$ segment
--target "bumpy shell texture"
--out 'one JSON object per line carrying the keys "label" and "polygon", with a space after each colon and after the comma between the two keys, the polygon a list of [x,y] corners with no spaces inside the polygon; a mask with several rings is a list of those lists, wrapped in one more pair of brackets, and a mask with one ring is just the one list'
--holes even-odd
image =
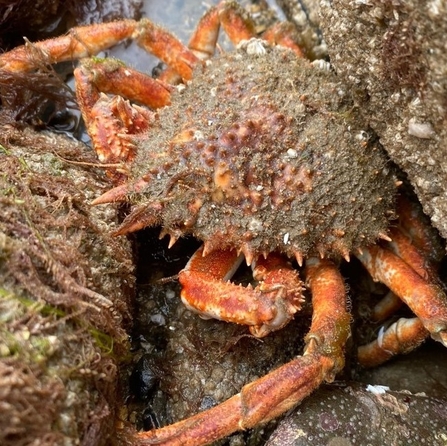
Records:
{"label": "bumpy shell texture", "polygon": [[208,249],[234,248],[257,254],[279,251],[291,257],[312,255],[318,253],[334,257],[376,240],[380,232],[385,233],[392,215],[395,187],[395,178],[379,144],[357,118],[354,105],[347,90],[334,74],[297,58],[289,50],[261,48],[261,54],[249,54],[243,50],[221,55],[196,70],[194,79],[173,95],[172,105],[159,111],[151,129],[137,141],[138,155],[130,171],[128,200],[136,206],[124,226],[139,220],[146,225],[159,225],[174,238],[189,234],[207,242]]}

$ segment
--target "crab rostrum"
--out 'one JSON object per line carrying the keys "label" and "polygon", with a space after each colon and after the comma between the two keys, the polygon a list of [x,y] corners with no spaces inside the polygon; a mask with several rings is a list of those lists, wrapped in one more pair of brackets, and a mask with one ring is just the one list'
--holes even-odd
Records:
{"label": "crab rostrum", "polygon": [[[95,200],[94,204],[122,201],[131,203],[132,210],[116,233],[122,235],[149,226],[160,226],[172,245],[180,237],[191,234],[204,244],[179,274],[184,304],[202,316],[248,325],[253,336],[261,337],[286,325],[301,307],[304,286],[291,262],[305,265],[304,276],[312,296],[313,316],[304,354],[248,385],[227,402],[171,426],[135,435],[135,444],[201,445],[274,418],[297,404],[324,381],[331,381],[344,365],[344,345],[351,332],[345,285],[338,269],[338,261],[356,255],[375,279],[386,284],[393,293],[376,310],[378,317],[386,318],[401,299],[416,315],[411,319],[400,319],[380,333],[379,339],[359,349],[359,362],[370,367],[416,347],[429,335],[447,346],[447,299],[437,282],[433,256],[436,240],[412,203],[397,192],[400,184],[376,138],[359,119],[348,91],[324,61],[309,62],[304,58],[286,23],[269,30],[259,39],[255,39],[252,24],[235,2],[221,2],[202,18],[187,48],[169,33],[148,20],[118,22],[77,28],[66,36],[34,44],[50,63],[75,57],[83,58],[130,37],[165,62],[168,67],[157,81],[114,60],[84,59],[75,72],[79,105],[100,161],[109,164],[109,175],[116,186]],[[1,56],[0,66],[2,70],[21,71],[34,69],[26,45]],[[242,260],[252,266],[256,287],[243,287],[228,281]],[[212,58],[221,24],[237,49]],[[123,96],[148,107],[132,105]],[[102,92],[120,94],[110,98]]]}

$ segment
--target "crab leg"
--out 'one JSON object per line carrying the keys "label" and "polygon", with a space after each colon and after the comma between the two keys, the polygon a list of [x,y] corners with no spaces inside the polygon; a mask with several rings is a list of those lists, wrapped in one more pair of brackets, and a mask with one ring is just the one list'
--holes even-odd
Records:
{"label": "crab leg", "polygon": [[385,320],[390,317],[403,306],[403,301],[395,294],[391,291],[387,291],[389,292],[376,304],[372,310],[371,316],[371,320],[375,322],[379,322]]}
{"label": "crab leg", "polygon": [[406,263],[393,253],[376,245],[366,248],[362,248],[362,253],[357,256],[375,280],[382,282],[386,285],[405,302],[420,320],[423,325],[430,333],[432,338],[443,343],[447,347],[447,298],[441,288],[436,284],[425,280]]}
{"label": "crab leg", "polygon": [[289,22],[281,22],[274,25],[268,29],[263,33],[262,38],[268,42],[272,45],[280,45],[283,47],[288,48],[295,52],[298,57],[304,57],[303,51],[298,44],[295,35],[296,31],[293,24]]}
{"label": "crab leg", "polygon": [[0,69],[12,72],[20,72],[33,70],[43,63],[50,64],[77,59],[94,55],[117,44],[123,40],[132,37],[138,22],[131,20],[121,20],[121,21],[77,27],[70,30],[68,34],[55,38],[50,39],[35,43],[27,43],[8,52],[0,56]]}
{"label": "crab leg", "polygon": [[[238,3],[234,2],[222,1],[217,5],[209,9],[202,17],[196,27],[188,43],[188,47],[191,51],[198,59],[203,60],[209,59],[214,53],[216,48],[221,24],[230,40],[236,46],[240,41],[249,39],[255,36],[254,26],[251,20],[245,13]],[[173,69],[173,65],[169,65],[160,76],[159,79],[172,84],[178,82],[178,70]],[[159,57],[164,60],[160,53]],[[183,76],[183,79],[188,79]]]}
{"label": "crab leg", "polygon": [[33,70],[43,63],[51,64],[88,57],[94,55],[119,43],[125,39],[133,38],[144,48],[165,62],[174,69],[185,79],[191,79],[192,69],[199,61],[195,55],[173,35],[161,27],[146,19],[139,21],[123,20],[107,23],[76,27],[70,30],[67,35],[38,42],[33,44],[29,43],[16,48],[0,57],[0,68],[11,72],[28,71]]}
{"label": "crab leg", "polygon": [[418,248],[426,258],[436,265],[443,259],[445,252],[440,242],[439,235],[435,229],[431,225],[426,215],[423,213],[420,205],[412,201],[402,194],[398,196],[397,207],[397,213],[399,216],[399,225],[401,229],[410,239],[412,244]]}
{"label": "crab leg", "polygon": [[401,318],[386,329],[382,328],[379,334],[378,339],[366,345],[358,347],[358,361],[364,367],[375,367],[387,361],[392,357],[398,354],[405,354],[410,352],[422,343],[430,334],[425,328],[422,323],[418,318],[407,319]]}
{"label": "crab leg", "polygon": [[83,60],[81,66],[74,71],[76,82],[76,91],[78,100],[83,104],[85,108],[92,108],[94,104],[99,98],[99,92],[107,93],[118,94],[125,98],[148,106],[152,108],[159,108],[170,104],[171,91],[174,88],[162,82],[154,79],[145,74],[126,66],[121,62],[112,58],[106,59],[87,59]]}
{"label": "crab leg", "polygon": [[206,318],[213,318],[250,326],[251,333],[255,336],[262,337],[285,326],[301,306],[302,300],[302,284],[296,272],[284,258],[273,253],[266,259],[259,258],[253,270],[253,276],[259,283],[256,288],[239,286],[225,281],[230,278],[243,260],[243,256],[238,256],[235,251],[214,251],[204,256],[202,246],[192,257],[185,268],[179,274],[179,280],[182,285],[181,299],[188,308]]}
{"label": "crab leg", "polygon": [[135,445],[161,444],[166,445],[202,446],[229,435],[237,430],[250,428],[260,423],[264,423],[278,416],[298,404],[325,380],[331,382],[344,365],[344,345],[350,333],[350,317],[346,309],[346,297],[344,283],[336,267],[328,261],[309,259],[307,266],[307,278],[311,289],[314,313],[310,330],[306,338],[307,343],[304,354],[275,370],[264,377],[243,387],[241,392],[220,405],[167,427],[135,435]]}
{"label": "crab leg", "polygon": [[146,50],[160,59],[180,75],[183,80],[188,80],[192,78],[192,73],[193,69],[200,61],[192,51],[173,35],[162,27],[156,25],[147,19],[141,20],[135,37],[139,45]]}
{"label": "crab leg", "polygon": [[224,1],[219,3],[216,7],[210,9],[202,18],[199,22],[189,42],[188,47],[201,59],[208,59],[214,54],[219,34],[219,30],[221,25],[232,43],[236,45],[243,40],[247,40],[255,36],[254,26],[251,20],[246,15],[241,7],[235,2],[228,2]]}
{"label": "crab leg", "polygon": [[[390,250],[404,261],[417,273],[425,280],[435,282],[437,277],[436,266],[422,251],[415,246],[408,236],[404,234],[400,228],[391,228],[390,233],[391,241],[386,243],[386,248]],[[391,291],[373,309],[373,318],[378,321],[383,320],[392,315],[396,310],[400,308],[402,304],[402,300]]]}
{"label": "crab leg", "polygon": [[[122,97],[156,108],[170,104],[170,87],[144,74],[126,67],[120,62],[114,59],[97,60],[93,59],[85,59],[74,72],[76,83],[76,93],[79,107],[99,160],[104,163],[121,163],[123,166],[134,158],[136,152],[133,142],[132,136],[146,131],[153,120],[153,115],[150,110],[131,104]],[[121,95],[110,98],[102,93],[115,93]],[[116,175],[110,171],[110,175],[119,182],[121,175]],[[124,178],[126,173],[123,169]]]}

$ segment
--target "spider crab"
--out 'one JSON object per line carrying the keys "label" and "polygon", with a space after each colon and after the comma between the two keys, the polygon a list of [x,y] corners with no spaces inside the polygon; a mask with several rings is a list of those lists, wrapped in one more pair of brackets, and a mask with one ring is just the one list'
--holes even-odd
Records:
{"label": "spider crab", "polygon": [[[203,245],[179,274],[184,303],[202,316],[248,325],[253,336],[261,337],[286,325],[301,307],[304,286],[291,260],[304,267],[305,282],[312,296],[313,316],[303,355],[242,388],[241,392],[218,406],[167,427],[134,435],[135,444],[203,445],[245,428],[269,421],[296,405],[324,381],[331,382],[344,365],[344,347],[351,330],[345,285],[336,263],[355,254],[375,280],[383,282],[393,292],[377,311],[378,317],[387,317],[400,299],[416,314],[413,319],[400,319],[381,332],[378,339],[358,350],[359,363],[369,366],[381,363],[397,353],[408,352],[429,336],[447,345],[447,299],[437,280],[432,258],[435,244],[431,230],[421,220],[412,203],[397,193],[398,182],[374,135],[370,135],[358,118],[348,92],[332,72],[302,58],[302,53],[285,24],[271,29],[255,40],[252,24],[235,2],[222,2],[203,15],[187,47],[168,32],[145,19],[138,22],[129,20],[75,28],[68,35],[34,44],[49,63],[85,57],[75,71],[77,98],[100,161],[108,164],[114,187],[95,200],[94,204],[127,201],[134,207],[117,231],[118,236],[149,226],[161,225],[163,235],[170,235],[170,246],[182,235],[191,234],[203,241]],[[141,46],[164,61],[168,67],[157,80],[110,59],[86,58],[127,38],[134,38]],[[23,71],[34,69],[27,45],[0,56],[2,70]],[[252,266],[256,287],[242,287],[227,281],[243,259]],[[212,58],[221,25],[238,50]],[[149,107],[132,105],[121,96]],[[104,92],[120,95],[109,98]]]}

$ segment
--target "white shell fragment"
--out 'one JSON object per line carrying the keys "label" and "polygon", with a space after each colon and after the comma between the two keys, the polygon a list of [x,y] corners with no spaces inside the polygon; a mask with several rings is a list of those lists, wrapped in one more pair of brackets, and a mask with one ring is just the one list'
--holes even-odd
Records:
{"label": "white shell fragment", "polygon": [[384,394],[391,389],[387,386],[379,385],[369,385],[371,384],[367,385],[366,390],[367,391],[374,394],[375,395],[380,395]]}
{"label": "white shell fragment", "polygon": [[248,40],[244,40],[239,43],[238,48],[243,49],[245,50],[248,55],[265,55],[266,53],[266,48],[267,44],[268,43],[263,40],[255,38],[253,38]]}
{"label": "white shell fragment", "polygon": [[413,136],[423,139],[429,139],[433,137],[435,133],[431,124],[427,122],[423,123],[417,122],[415,118],[410,118],[408,126],[408,133]]}

